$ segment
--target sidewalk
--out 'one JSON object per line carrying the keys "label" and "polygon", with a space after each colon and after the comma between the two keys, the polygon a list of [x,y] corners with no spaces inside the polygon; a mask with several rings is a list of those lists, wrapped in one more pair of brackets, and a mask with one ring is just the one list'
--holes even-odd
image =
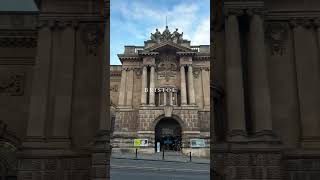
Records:
{"label": "sidewalk", "polygon": [[[185,155],[180,152],[167,151],[164,155],[164,161],[163,158],[163,152],[151,154],[139,154],[139,152],[136,159],[136,153],[127,153],[113,152],[112,154],[112,158],[117,159],[130,159],[143,160],[158,161],[162,161],[181,162],[190,162],[190,157]],[[191,163],[210,164],[210,159],[203,158],[197,157],[192,157],[191,159]]]}

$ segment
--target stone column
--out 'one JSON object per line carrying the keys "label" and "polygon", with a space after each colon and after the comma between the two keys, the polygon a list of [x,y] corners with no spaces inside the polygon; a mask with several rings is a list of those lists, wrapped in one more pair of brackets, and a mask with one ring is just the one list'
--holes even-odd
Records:
{"label": "stone column", "polygon": [[265,44],[264,21],[262,17],[262,13],[257,10],[252,10],[250,13],[252,17],[250,24],[250,43],[249,54],[250,54],[248,66],[249,75],[250,93],[251,116],[254,123],[256,135],[259,136],[268,136],[272,135],[272,125],[271,104],[269,84],[268,82],[267,67],[266,51]]}
{"label": "stone column", "polygon": [[52,72],[53,80],[53,87],[54,91],[51,93],[54,93],[53,102],[52,131],[52,136],[50,140],[64,147],[70,146],[70,141],[69,132],[70,128],[72,107],[73,81],[75,57],[74,58],[75,46],[75,28],[73,22],[68,22],[63,30],[54,31],[53,51],[53,68]]}
{"label": "stone column", "polygon": [[173,103],[172,99],[173,95],[172,91],[170,91],[170,105],[173,105]]}
{"label": "stone column", "polygon": [[164,101],[163,105],[167,105],[167,98],[166,100],[167,96],[166,92],[163,92],[164,96],[163,103]]}
{"label": "stone column", "polygon": [[185,68],[184,66],[186,65],[181,65],[180,68],[180,74],[181,88],[180,86],[181,90],[181,105],[187,105],[186,89],[186,85],[185,72]]}
{"label": "stone column", "polygon": [[32,90],[31,90],[29,115],[27,127],[27,131],[26,133],[27,137],[24,143],[25,146],[39,146],[36,144],[25,144],[31,142],[40,142],[44,140],[45,136],[45,122],[47,118],[49,85],[50,80],[51,58],[51,51],[52,33],[50,28],[48,24],[42,23],[38,32],[38,44],[37,49],[38,47],[36,58],[36,63],[34,69],[33,78],[33,82],[37,82],[32,84]]}
{"label": "stone column", "polygon": [[300,110],[300,117],[302,132],[301,130],[302,147],[307,148],[320,148],[320,120],[319,122],[320,113],[319,109],[320,105],[320,66],[319,57],[316,37],[310,21],[308,20],[300,20],[291,22],[293,28],[294,40],[294,47],[296,66],[297,77],[298,91]]}
{"label": "stone column", "polygon": [[192,65],[188,65],[188,90],[189,104],[191,105],[195,105],[195,99],[194,86],[193,71]]}
{"label": "stone column", "polygon": [[154,106],[155,104],[155,89],[154,91],[155,85],[155,66],[153,65],[151,66],[150,75],[150,83],[149,98],[149,104]]}
{"label": "stone column", "polygon": [[244,94],[243,77],[241,57],[239,26],[237,16],[241,14],[243,10],[227,10],[228,15],[226,18],[225,25],[226,41],[225,39],[226,47],[225,55],[226,59],[226,94],[227,116],[228,126],[230,141],[238,140],[239,136],[246,136],[246,132],[244,100]]}
{"label": "stone column", "polygon": [[126,93],[127,94],[126,105],[131,107],[132,109],[132,105],[133,89],[134,73],[134,69],[132,68],[130,69],[129,70],[128,74],[127,78],[128,78]]}
{"label": "stone column", "polygon": [[209,68],[202,68],[201,71],[202,85],[204,101],[204,109],[210,109],[210,98],[207,97],[210,97],[210,85]]}
{"label": "stone column", "polygon": [[317,31],[318,45],[318,50],[320,53],[320,18],[319,18],[315,20],[315,23]]}
{"label": "stone column", "polygon": [[121,76],[120,89],[118,102],[119,106],[124,106],[125,104],[126,87],[127,72],[125,71],[127,71],[125,67],[124,69],[123,67]]}
{"label": "stone column", "polygon": [[141,96],[141,105],[145,105],[147,102],[147,92],[145,92],[145,88],[147,88],[147,66],[143,66],[142,78],[140,79],[142,79],[142,83]]}

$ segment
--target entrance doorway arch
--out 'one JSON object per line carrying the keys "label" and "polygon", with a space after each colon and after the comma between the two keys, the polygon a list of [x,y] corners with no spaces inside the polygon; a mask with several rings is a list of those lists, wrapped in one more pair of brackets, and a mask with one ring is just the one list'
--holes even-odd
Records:
{"label": "entrance doorway arch", "polygon": [[174,151],[181,151],[182,143],[182,128],[179,122],[175,119],[171,117],[164,117],[158,121],[155,127],[155,150],[157,150],[157,143],[160,143],[160,149],[161,151],[165,150]]}

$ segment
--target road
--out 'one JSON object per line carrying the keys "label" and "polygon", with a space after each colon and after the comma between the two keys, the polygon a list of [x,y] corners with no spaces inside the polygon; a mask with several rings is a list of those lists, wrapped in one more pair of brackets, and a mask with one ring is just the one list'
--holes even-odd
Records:
{"label": "road", "polygon": [[187,162],[177,162],[157,161],[143,160],[121,159],[111,159],[111,180],[210,180],[209,169],[210,164],[202,164]]}

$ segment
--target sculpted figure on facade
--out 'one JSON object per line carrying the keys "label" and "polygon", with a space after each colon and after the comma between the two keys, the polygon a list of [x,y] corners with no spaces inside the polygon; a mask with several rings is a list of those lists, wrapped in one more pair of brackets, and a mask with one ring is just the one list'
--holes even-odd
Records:
{"label": "sculpted figure on facade", "polygon": [[181,41],[182,40],[184,39],[182,39],[183,33],[184,32],[180,33],[178,32],[178,28],[176,28],[176,29],[172,34],[172,38],[174,43],[177,43]]}

